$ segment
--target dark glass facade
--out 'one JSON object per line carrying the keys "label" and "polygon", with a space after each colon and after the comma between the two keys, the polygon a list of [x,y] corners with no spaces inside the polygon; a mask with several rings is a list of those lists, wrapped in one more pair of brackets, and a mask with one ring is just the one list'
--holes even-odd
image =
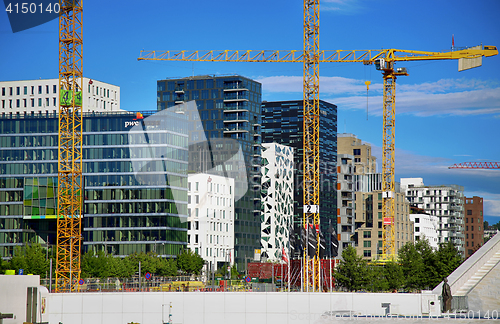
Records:
{"label": "dark glass facade", "polygon": [[[284,145],[294,147],[294,223],[296,228],[302,221],[303,192],[302,188],[303,174],[303,100],[297,101],[262,102],[262,143],[270,143],[274,142]],[[337,158],[337,106],[324,101],[320,100],[320,138],[319,142],[320,148],[320,226],[326,238],[330,237],[326,232],[330,223],[336,228],[337,220],[337,172],[336,168]],[[325,254],[329,256],[329,251]]]}
{"label": "dark glass facade", "polygon": [[[176,256],[187,243],[187,193],[188,141],[187,122],[183,116],[172,114],[169,118],[176,119],[169,131],[152,133],[148,143],[152,146],[166,148],[169,155],[150,160],[147,153],[151,148],[147,145],[129,144],[129,132],[137,114],[125,113],[99,113],[85,114],[83,120],[83,174],[84,180],[83,251],[104,249],[109,253],[122,256],[137,252],[156,251],[159,255]],[[58,117],[52,114],[32,115],[1,115],[0,123],[0,257],[11,257],[15,246],[31,242],[55,244],[56,238],[58,127]],[[148,179],[157,179],[146,184],[138,182],[131,160],[147,159],[152,161],[147,165],[158,173]],[[143,113],[144,118],[149,117],[152,113]]]}
{"label": "dark glass facade", "polygon": [[[181,103],[195,100],[201,122],[199,129],[191,127],[189,133],[191,143],[197,143],[204,138],[217,143],[214,139],[229,138],[237,140],[241,147],[245,162],[245,166],[234,166],[228,170],[228,176],[235,179],[236,192],[247,192],[235,204],[235,260],[240,270],[244,269],[245,257],[253,257],[255,249],[260,249],[260,167],[261,145],[261,84],[246,77],[236,76],[197,76],[179,79],[170,79],[157,81],[157,110],[163,110]],[[200,157],[192,152],[190,143],[189,172],[206,172],[200,168]],[[247,181],[238,181],[241,173],[241,167],[246,167]],[[223,149],[216,146],[210,149]]]}

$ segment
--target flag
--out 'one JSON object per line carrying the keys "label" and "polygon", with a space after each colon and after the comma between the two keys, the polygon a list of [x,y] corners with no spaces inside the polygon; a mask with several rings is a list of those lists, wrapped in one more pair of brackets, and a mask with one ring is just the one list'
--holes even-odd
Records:
{"label": "flag", "polygon": [[312,257],[316,255],[317,246],[317,242],[316,229],[312,226],[314,225],[309,225],[308,234],[308,254],[311,258]]}
{"label": "flag", "polygon": [[306,236],[306,232],[304,226],[300,226],[300,241],[298,247],[299,245],[299,251],[301,254],[303,253],[305,248],[306,248],[306,240],[307,242]]}
{"label": "flag", "polygon": [[291,257],[293,258],[294,254],[295,254],[296,246],[295,246],[297,243],[294,230],[293,224],[291,224],[289,228],[289,249]]}
{"label": "flag", "polygon": [[326,247],[326,243],[325,238],[322,232],[323,231],[319,231],[320,242],[319,247],[320,248],[319,255],[320,259],[323,259],[325,255]]}
{"label": "flag", "polygon": [[288,263],[288,259],[286,255],[286,253],[284,247],[282,247],[282,260],[286,262],[287,263]]}
{"label": "flag", "polygon": [[330,221],[330,225],[328,231],[330,234],[331,240],[330,238],[331,244],[331,257],[337,257],[338,255],[338,248],[339,244],[336,233]]}
{"label": "flag", "polygon": [[454,47],[454,36],[452,33],[452,47]]}

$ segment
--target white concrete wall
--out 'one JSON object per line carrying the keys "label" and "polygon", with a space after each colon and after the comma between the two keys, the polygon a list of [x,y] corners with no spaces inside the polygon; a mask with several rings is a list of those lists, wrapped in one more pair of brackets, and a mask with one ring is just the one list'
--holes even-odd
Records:
{"label": "white concrete wall", "polygon": [[[36,320],[39,322],[48,320],[48,315],[50,310],[49,305],[48,291],[45,287],[39,286],[40,282],[40,277],[37,275],[0,275],[0,313],[7,314],[14,314],[14,319],[4,319],[4,324],[21,324],[26,321],[27,301],[27,287],[38,287],[37,314]],[[42,299],[45,299],[45,306],[42,314]]]}
{"label": "white concrete wall", "polygon": [[162,322],[162,304],[165,305],[163,311],[163,321],[168,322],[169,306],[172,302],[172,323],[194,324],[255,323],[316,323],[325,318],[333,317],[340,311],[346,311],[358,315],[366,314],[377,315],[385,315],[385,309],[380,304],[391,303],[391,314],[422,315],[422,303],[429,303],[428,299],[437,301],[437,295],[405,294],[337,293],[242,293],[180,293],[173,292],[169,293],[94,293],[50,294],[51,311],[50,316],[50,324],[64,323],[79,324],[89,323],[96,324],[121,324],[133,322],[145,324]]}

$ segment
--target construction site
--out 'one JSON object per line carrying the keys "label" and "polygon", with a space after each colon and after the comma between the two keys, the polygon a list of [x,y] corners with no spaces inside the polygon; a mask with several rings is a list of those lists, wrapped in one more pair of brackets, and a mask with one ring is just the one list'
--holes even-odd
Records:
{"label": "construction site", "polygon": [[[320,101],[320,66],[361,63],[381,76],[382,110],[382,139],[378,221],[380,229],[374,254],[364,252],[372,267],[397,263],[404,236],[400,234],[401,190],[396,179],[396,79],[410,76],[410,70],[397,64],[412,62],[424,64],[450,60],[458,63],[458,72],[477,68],[499,52],[494,44],[459,48],[454,45],[447,52],[402,49],[326,50],[320,48],[320,0],[303,1],[303,48],[292,50],[137,50],[139,64],[172,64],[176,62],[225,62],[233,64],[297,63],[302,65],[301,132],[295,154],[300,154],[300,169],[282,167],[269,178],[284,179],[273,193],[275,200],[282,193],[275,227],[264,213],[271,186],[262,180],[269,170],[263,171],[268,161],[261,153],[267,149],[262,144],[261,84],[235,75],[221,81],[192,77],[158,81],[158,112],[128,113],[117,108],[104,112],[118,121],[106,122],[85,107],[84,101],[92,99],[93,79],[84,79],[84,1],[62,0],[58,18],[59,78],[54,88],[54,112],[2,114],[6,119],[53,118],[48,123],[57,123],[56,143],[37,146],[57,148],[55,172],[24,170],[25,174],[51,174],[50,181],[31,180],[16,187],[24,203],[12,204],[16,196],[9,191],[5,204],[5,219],[18,204],[26,224],[43,220],[30,234],[39,237],[17,244],[17,236],[6,234],[1,257],[10,261],[19,247],[45,241],[47,255],[51,243],[54,259],[46,278],[24,275],[18,268],[0,275],[0,323],[248,323],[260,321],[267,323],[330,323],[346,320],[375,322],[401,319],[416,323],[431,321],[487,322],[500,317],[500,235],[495,235],[466,255],[463,202],[467,198],[458,196],[453,218],[458,234],[451,234],[438,244],[448,243],[462,253],[464,261],[447,276],[452,296],[451,309],[443,309],[443,282],[429,290],[377,293],[351,290],[341,286],[335,278],[335,268],[342,262],[342,251],[363,244],[356,231],[362,225],[352,212],[355,203],[354,192],[340,177],[346,169],[340,158],[355,159],[342,154],[330,173],[323,166],[324,125],[328,109],[335,109],[335,148],[337,144],[337,110]],[[185,248],[205,259],[200,276],[189,276],[177,281],[153,281],[151,273],[138,270],[130,280],[89,281],[82,273],[83,254],[99,251],[123,259],[131,254],[150,253],[165,259],[176,259]],[[207,116],[188,94],[191,82],[201,89],[209,89],[208,84],[220,83],[224,100],[214,101],[221,109],[220,123],[206,122]],[[103,157],[85,152],[85,145],[94,149],[107,144],[89,139],[100,128],[118,134],[112,145],[146,143],[144,150],[104,156],[105,166],[97,164]],[[220,207],[200,211],[200,216],[219,218],[198,224],[199,182],[188,181],[188,174],[195,175],[193,160],[202,170],[215,169],[205,181],[207,195],[200,198]],[[106,84],[101,91],[103,110],[118,105],[116,86]],[[454,164],[451,169],[499,169],[498,162],[479,161]],[[335,175],[334,194],[321,196],[326,173]],[[293,198],[292,173],[300,173],[300,199]],[[132,161],[125,177],[119,173],[124,164],[111,164],[120,158]],[[215,90],[201,90],[201,99],[218,98]],[[214,151],[232,144],[230,154],[218,156]],[[2,125],[4,137],[15,136],[17,131]],[[26,153],[24,158],[8,157],[8,161],[45,159],[36,158]],[[141,200],[141,206],[119,205],[130,199]],[[239,273],[240,280],[230,280],[233,265]],[[414,241],[411,224],[406,233],[406,241]],[[365,81],[367,106],[372,81]],[[149,187],[140,193],[132,192],[147,182]],[[280,148],[278,161],[285,161],[285,149]],[[94,177],[101,169],[110,174],[102,178]],[[165,142],[171,146],[160,153],[159,145]],[[226,142],[209,133],[218,130]],[[139,219],[125,219],[127,213],[135,213]],[[116,191],[102,195],[101,187]],[[107,227],[103,235],[92,230]],[[215,271],[228,276],[215,279]],[[195,146],[199,147],[194,158],[191,149]],[[27,186],[39,188],[40,196]],[[202,135],[193,139],[193,129]],[[103,200],[108,210],[97,205]],[[186,126],[194,120],[200,126]],[[211,156],[210,164],[204,161],[205,156]],[[47,80],[46,94],[52,90]],[[2,185],[1,189],[7,193],[9,186]],[[159,227],[158,234],[148,227]],[[122,230],[128,226],[138,231]],[[54,132],[41,129],[40,134]],[[410,222],[406,214],[406,231]]]}

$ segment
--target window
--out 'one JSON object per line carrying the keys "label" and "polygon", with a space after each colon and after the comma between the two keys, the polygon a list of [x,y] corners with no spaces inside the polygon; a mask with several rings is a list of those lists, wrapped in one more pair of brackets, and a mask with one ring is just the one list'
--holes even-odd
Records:
{"label": "window", "polygon": [[481,231],[481,226],[478,226],[478,231]]}
{"label": "window", "polygon": [[195,195],[195,203],[198,204],[199,204],[199,195]]}
{"label": "window", "polygon": [[199,189],[199,182],[196,182],[195,185],[195,191],[198,191]]}
{"label": "window", "polygon": [[383,235],[382,231],[378,231],[378,238],[382,238],[383,236]]}
{"label": "window", "polygon": [[466,218],[466,223],[468,223],[468,218]]}
{"label": "window", "polygon": [[471,231],[474,231],[474,226],[471,226]]}
{"label": "window", "polygon": [[371,238],[371,232],[369,231],[364,231],[363,234],[363,238]]}
{"label": "window", "polygon": [[9,95],[12,96],[13,94],[13,88],[11,87],[9,87]]}
{"label": "window", "polygon": [[31,95],[34,95],[34,86],[31,86]]}
{"label": "window", "polygon": [[31,100],[31,107],[34,107],[35,106],[35,102],[33,98]]}
{"label": "window", "polygon": [[419,223],[419,218],[415,218],[415,223]]}
{"label": "window", "polygon": [[353,149],[353,155],[361,155],[361,150],[359,149]]}
{"label": "window", "polygon": [[49,85],[46,85],[46,94],[49,94]]}
{"label": "window", "polygon": [[38,94],[42,94],[42,86],[38,86]]}
{"label": "window", "polygon": [[420,228],[419,227],[415,227],[415,232],[420,232]]}
{"label": "window", "polygon": [[5,87],[2,87],[2,96],[5,96]]}
{"label": "window", "polygon": [[49,98],[46,98],[46,105],[48,108],[49,104]]}
{"label": "window", "polygon": [[56,106],[57,105],[56,98],[55,96],[53,99],[53,106]]}
{"label": "window", "polygon": [[40,97],[38,100],[38,106],[41,107],[42,105],[42,100]]}
{"label": "window", "polygon": [[364,257],[371,257],[371,250],[364,250]]}
{"label": "window", "polygon": [[472,210],[467,210],[467,215],[472,215]]}
{"label": "window", "polygon": [[20,106],[20,99],[16,99],[16,107],[19,108]]}
{"label": "window", "polygon": [[28,93],[27,85],[26,87],[25,85],[23,89],[24,91],[24,95],[27,95]]}
{"label": "window", "polygon": [[467,225],[466,227],[466,231],[468,231],[469,230]]}
{"label": "window", "polygon": [[20,95],[20,87],[16,87],[16,95]]}
{"label": "window", "polygon": [[57,93],[57,86],[55,85],[53,85],[53,92],[54,94]]}
{"label": "window", "polygon": [[366,247],[371,247],[371,241],[364,241],[363,246]]}

